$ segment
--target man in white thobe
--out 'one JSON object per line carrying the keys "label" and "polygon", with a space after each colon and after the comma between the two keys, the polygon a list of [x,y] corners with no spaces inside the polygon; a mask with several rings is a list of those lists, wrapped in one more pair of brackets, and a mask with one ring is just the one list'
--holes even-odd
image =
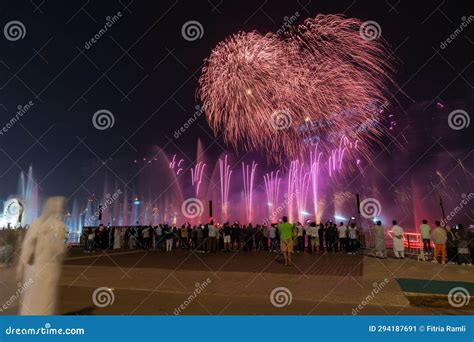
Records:
{"label": "man in white thobe", "polygon": [[30,285],[22,291],[21,300],[20,315],[52,315],[57,313],[58,286],[63,259],[66,249],[65,239],[66,235],[66,227],[64,223],[65,208],[66,198],[57,196],[48,199],[43,209],[42,215],[32,223],[26,234],[21,247],[21,252],[17,268],[17,273],[18,279],[22,279],[23,284],[29,283]]}
{"label": "man in white thobe", "polygon": [[120,228],[115,228],[114,231],[114,240],[113,248],[116,249],[120,249],[122,244],[122,229]]}
{"label": "man in white thobe", "polygon": [[377,221],[373,228],[375,239],[375,246],[376,256],[382,258],[386,258],[387,256],[385,241],[385,233],[384,228],[382,225],[381,221]]}
{"label": "man in white thobe", "polygon": [[404,232],[403,228],[399,226],[395,220],[394,219],[392,229],[393,247],[394,253],[396,258],[404,258],[404,240],[403,236]]}

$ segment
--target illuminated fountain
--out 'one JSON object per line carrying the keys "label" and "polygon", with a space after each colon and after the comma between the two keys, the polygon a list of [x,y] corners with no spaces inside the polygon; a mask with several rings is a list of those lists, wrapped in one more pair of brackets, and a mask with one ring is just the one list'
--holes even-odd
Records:
{"label": "illuminated fountain", "polygon": [[281,179],[280,174],[280,169],[275,172],[271,172],[264,175],[265,190],[267,202],[268,210],[269,219],[273,219],[273,214],[274,208],[279,208],[279,195]]}
{"label": "illuminated fountain", "polygon": [[35,179],[34,180],[33,168],[34,167],[30,166],[26,178],[26,183],[23,171],[20,175],[19,180],[19,195],[22,200],[24,204],[25,210],[22,218],[21,225],[30,224],[39,216],[39,196],[38,185]]}
{"label": "illuminated fountain", "polygon": [[255,175],[257,164],[253,161],[251,165],[246,164],[242,161],[242,167],[243,185],[244,191],[245,213],[245,222],[249,222],[249,223],[253,221],[253,203],[254,187]]}
{"label": "illuminated fountain", "polygon": [[228,221],[229,199],[229,194],[230,182],[232,174],[231,168],[228,162],[228,155],[225,155],[224,159],[219,159],[220,182],[221,202],[221,217],[222,221]]}

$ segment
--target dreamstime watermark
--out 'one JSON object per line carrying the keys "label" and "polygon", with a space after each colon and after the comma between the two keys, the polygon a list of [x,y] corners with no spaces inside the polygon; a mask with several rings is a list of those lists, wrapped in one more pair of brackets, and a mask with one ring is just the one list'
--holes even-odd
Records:
{"label": "dreamstime watermark", "polygon": [[94,305],[98,307],[102,308],[113,305],[113,304],[115,300],[115,296],[113,290],[113,289],[105,287],[100,287],[96,289],[95,289],[92,296],[92,300]]}
{"label": "dreamstime watermark", "polygon": [[85,328],[53,328],[50,323],[44,323],[44,327],[36,328],[17,328],[10,326],[5,329],[5,334],[8,335],[85,335]]}
{"label": "dreamstime watermark", "polygon": [[182,28],[181,29],[181,33],[183,38],[188,41],[195,41],[202,38],[204,33],[204,29],[201,23],[195,20],[190,20],[183,24]]}
{"label": "dreamstime watermark", "polygon": [[194,114],[177,130],[175,130],[174,134],[174,138],[177,139],[184,133],[185,133],[188,128],[204,113],[204,109],[200,106],[196,104]]}
{"label": "dreamstime watermark", "polygon": [[123,15],[119,10],[115,15],[106,17],[106,22],[100,30],[89,40],[85,42],[84,46],[86,50],[88,50],[104,35],[105,35],[108,30],[116,23],[121,19]]}
{"label": "dreamstime watermark", "polygon": [[382,30],[378,22],[371,20],[370,21],[366,21],[362,23],[359,29],[359,34],[361,38],[367,41],[371,41],[377,39],[381,36]]}
{"label": "dreamstime watermark", "polygon": [[283,36],[287,29],[291,28],[293,25],[298,19],[300,16],[300,14],[297,10],[294,14],[289,17],[287,16],[284,17],[284,22],[281,26],[276,32],[276,36],[280,38]]}
{"label": "dreamstime watermark", "polygon": [[103,204],[99,206],[99,208],[85,221],[84,226],[93,226],[95,222],[95,220],[99,218],[103,212],[109,208],[116,200],[122,193],[121,189],[118,189],[117,191],[112,194],[112,196],[109,192],[105,197]]}
{"label": "dreamstime watermark", "polygon": [[464,193],[461,195],[462,199],[458,205],[442,220],[441,219],[441,224],[442,226],[446,226],[461,210],[467,206],[470,201],[474,198],[474,193],[470,192],[472,193],[466,194]]}
{"label": "dreamstime watermark", "polygon": [[358,306],[352,309],[352,315],[357,315],[360,311],[364,309],[364,307],[368,305],[383,288],[389,283],[389,279],[385,278],[383,281],[379,282],[374,282],[373,284],[373,288],[369,295],[366,296]]}
{"label": "dreamstime watermark", "polygon": [[284,287],[277,287],[272,290],[270,294],[270,301],[272,305],[278,308],[280,308],[291,305],[293,297],[291,292],[288,288]]}
{"label": "dreamstime watermark", "polygon": [[318,120],[312,120],[308,118],[304,123],[295,127],[295,131],[304,137],[303,144],[315,146],[322,140],[318,133],[323,131],[323,128],[328,128],[329,134],[325,135],[327,140],[330,142],[335,143],[345,135],[347,131],[355,131],[359,134],[366,133],[372,128],[381,125],[378,114],[381,113],[389,107],[389,102],[387,101],[382,102],[378,100],[373,100],[365,105],[361,106],[344,109],[336,114],[337,119],[349,118],[363,112],[364,113],[369,112],[373,115],[364,123],[349,127],[343,130],[331,129],[334,128],[333,118],[329,117],[325,117]]}
{"label": "dreamstime watermark", "polygon": [[357,134],[361,134],[368,131],[372,128],[379,126],[380,126],[380,122],[378,118],[372,117],[373,118],[369,118],[368,120],[361,124],[356,128],[356,132]]}
{"label": "dreamstime watermark", "polygon": [[26,35],[26,28],[24,24],[20,21],[16,20],[15,20],[8,22],[4,27],[4,35],[7,40],[12,41],[17,41],[21,39],[24,39]]}
{"label": "dreamstime watermark", "polygon": [[469,17],[463,16],[461,18],[462,21],[458,28],[454,30],[448,38],[444,41],[440,43],[440,49],[444,49],[457,38],[472,21],[474,21],[474,16],[470,15]]}
{"label": "dreamstime watermark", "polygon": [[29,102],[28,102],[24,105],[18,105],[17,108],[17,112],[10,119],[0,130],[0,135],[4,135],[7,131],[17,123],[20,119],[25,114],[34,106],[34,102],[30,100]]}
{"label": "dreamstime watermark", "polygon": [[448,124],[451,129],[456,130],[460,130],[469,127],[470,122],[470,118],[469,114],[465,111],[460,109],[457,109],[453,111],[448,115]]}
{"label": "dreamstime watermark", "polygon": [[285,192],[284,196],[283,194],[284,200],[277,208],[273,210],[269,216],[269,217],[265,218],[262,222],[263,225],[267,225],[270,223],[274,222],[278,216],[280,216],[285,209],[293,199],[294,197],[298,195],[299,191],[294,191],[289,197]]}
{"label": "dreamstime watermark", "polygon": [[470,301],[470,297],[471,297],[469,292],[466,288],[462,287],[455,287],[450,290],[448,294],[448,302],[452,307],[456,308],[460,308],[468,305]]}
{"label": "dreamstime watermark", "polygon": [[115,118],[112,112],[106,109],[101,109],[97,111],[93,114],[92,121],[94,127],[99,130],[105,130],[113,127],[115,122]]}
{"label": "dreamstime watermark", "polygon": [[360,134],[366,132],[370,130],[370,128],[376,127],[381,125],[380,119],[375,115],[377,115],[384,112],[390,105],[391,104],[387,101],[382,102],[384,103],[379,103],[375,100],[369,108],[377,113],[373,115],[373,116],[363,123],[359,125],[356,129],[356,133]]}
{"label": "dreamstime watermark", "polygon": [[377,199],[373,198],[366,198],[360,202],[360,211],[362,216],[368,219],[373,219],[380,215],[382,208],[381,204]]}
{"label": "dreamstime watermark", "polygon": [[203,214],[204,210],[204,206],[202,201],[196,198],[188,198],[182,203],[181,210],[183,214],[186,218],[192,219],[198,217],[199,217]]}
{"label": "dreamstime watermark", "polygon": [[281,110],[276,110],[271,114],[270,121],[271,126],[276,130],[284,130],[290,128],[290,127],[292,123],[292,119],[290,114],[287,110],[283,110],[279,109]]}
{"label": "dreamstime watermark", "polygon": [[179,315],[200,295],[212,282],[211,278],[207,278],[204,282],[200,283],[196,282],[195,284],[195,288],[192,294],[188,296],[180,306],[174,309],[173,313],[175,314],[173,315]]}
{"label": "dreamstime watermark", "polygon": [[17,288],[14,294],[8,298],[4,304],[0,307],[0,312],[2,312],[6,310],[14,303],[19,299],[22,293],[34,283],[33,279],[29,278],[26,282],[17,284]]}

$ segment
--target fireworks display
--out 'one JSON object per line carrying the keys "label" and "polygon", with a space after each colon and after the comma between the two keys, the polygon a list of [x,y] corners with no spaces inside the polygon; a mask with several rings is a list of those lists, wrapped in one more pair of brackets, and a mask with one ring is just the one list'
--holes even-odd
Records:
{"label": "fireworks display", "polygon": [[[299,99],[294,96],[295,77],[294,71],[297,66],[292,60],[285,47],[285,43],[270,34],[263,36],[255,32],[249,33],[239,33],[222,42],[215,48],[203,70],[203,74],[200,80],[200,91],[209,124],[216,131],[223,130],[226,141],[246,148],[258,148],[265,147],[268,151],[278,148],[274,139],[268,139],[270,135],[275,135],[275,125],[287,123],[269,119],[273,113],[280,111],[283,115],[282,120],[286,119],[286,112],[291,108],[299,107]],[[278,134],[286,136],[283,140],[291,139],[291,131],[283,130]]]}
{"label": "fireworks display", "polygon": [[281,161],[304,155],[317,144],[322,152],[330,153],[344,136],[354,143],[358,140],[357,151],[366,157],[370,156],[372,141],[377,141],[382,133],[381,125],[377,123],[381,104],[387,103],[385,84],[390,83],[391,65],[382,39],[367,40],[359,31],[362,21],[335,15],[319,15],[312,19],[307,19],[303,25],[290,28],[281,38],[271,33],[264,35],[255,32],[235,34],[216,46],[207,60],[200,81],[199,95],[203,102],[209,124],[216,133],[222,131],[226,142],[245,149],[259,149],[267,152],[271,159]]}

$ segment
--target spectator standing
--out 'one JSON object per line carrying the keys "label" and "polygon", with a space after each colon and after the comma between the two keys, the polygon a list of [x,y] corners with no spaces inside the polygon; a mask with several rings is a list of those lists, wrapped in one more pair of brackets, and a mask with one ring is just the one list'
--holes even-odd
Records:
{"label": "spectator standing", "polygon": [[186,226],[184,225],[182,225],[180,231],[179,230],[180,238],[180,248],[182,249],[187,248],[185,249],[189,248],[188,243],[188,231]]}
{"label": "spectator standing", "polygon": [[158,250],[163,250],[163,229],[161,225],[157,225],[155,228],[155,248]]}
{"label": "spectator standing", "polygon": [[174,233],[171,227],[166,227],[165,234],[166,246],[166,250],[167,252],[171,252],[173,248],[173,245]]}
{"label": "spectator standing", "polygon": [[428,221],[425,219],[423,219],[420,228],[421,237],[423,242],[423,246],[424,252],[430,254],[432,253],[431,244],[431,239],[430,241],[431,235],[431,228],[428,224]]}
{"label": "spectator standing", "polygon": [[270,245],[270,252],[274,252],[275,251],[276,239],[276,225],[272,223],[269,229]]}
{"label": "spectator standing", "polygon": [[458,248],[459,238],[457,234],[450,226],[446,226],[446,233],[447,237],[446,246],[447,262],[451,264],[453,264],[457,263],[458,255]]}
{"label": "spectator standing", "polygon": [[194,248],[199,252],[204,252],[203,235],[203,227],[202,225],[198,225],[196,229],[196,245]]}
{"label": "spectator standing", "polygon": [[404,259],[404,235],[403,237],[404,232],[403,228],[398,225],[396,219],[392,222],[393,224],[392,228],[393,250],[396,258],[399,258]]}
{"label": "spectator standing", "polygon": [[373,228],[374,230],[375,240],[375,244],[376,256],[385,259],[387,256],[385,238],[385,233],[384,228],[382,225],[381,221],[377,221]]}
{"label": "spectator standing", "polygon": [[296,226],[297,230],[297,239],[298,243],[297,248],[297,253],[303,252],[304,250],[304,228],[303,226],[299,221]]}
{"label": "spectator standing", "polygon": [[278,229],[280,234],[281,244],[281,250],[283,254],[285,262],[285,265],[292,265],[291,256],[293,252],[293,229],[292,224],[288,223],[288,219],[285,215],[282,220],[283,222],[279,224]]}
{"label": "spectator standing", "polygon": [[310,225],[308,233],[308,240],[309,238],[308,244],[308,248],[311,252],[312,253],[319,253],[319,242],[318,227],[315,222],[311,222]]}
{"label": "spectator standing", "polygon": [[209,251],[209,226],[207,223],[203,228],[203,251],[208,253]]}
{"label": "spectator standing", "polygon": [[342,222],[340,222],[340,224],[338,228],[338,232],[339,246],[341,252],[347,251],[347,226]]}
{"label": "spectator standing", "polygon": [[217,252],[217,233],[218,233],[213,221],[211,220],[208,226],[209,230],[209,250],[212,254],[213,253]]}
{"label": "spectator standing", "polygon": [[318,231],[318,234],[320,246],[321,251],[324,251],[324,244],[325,240],[324,239],[325,227],[323,223],[320,223]]}
{"label": "spectator standing", "polygon": [[230,226],[228,222],[227,221],[224,225],[223,229],[224,239],[224,251],[229,252],[231,251],[231,247],[232,243],[231,238],[231,230]]}
{"label": "spectator standing", "polygon": [[441,252],[441,258],[442,264],[446,264],[446,249],[447,235],[446,230],[442,227],[441,226],[440,221],[436,221],[435,223],[436,227],[433,232],[433,240],[435,247],[434,259],[433,261],[434,263],[438,263],[438,257]]}
{"label": "spectator standing", "polygon": [[268,241],[269,237],[268,236],[268,228],[266,224],[265,223],[262,225],[263,241],[262,239],[263,245],[263,247],[264,251],[268,251],[268,246],[269,248]]}
{"label": "spectator standing", "polygon": [[348,254],[353,255],[355,255],[357,248],[357,228],[355,224],[356,223],[351,223],[347,231],[348,241],[347,239],[348,245]]}
{"label": "spectator standing", "polygon": [[151,244],[151,227],[149,226],[147,226],[143,228],[143,249],[147,250],[150,248]]}

